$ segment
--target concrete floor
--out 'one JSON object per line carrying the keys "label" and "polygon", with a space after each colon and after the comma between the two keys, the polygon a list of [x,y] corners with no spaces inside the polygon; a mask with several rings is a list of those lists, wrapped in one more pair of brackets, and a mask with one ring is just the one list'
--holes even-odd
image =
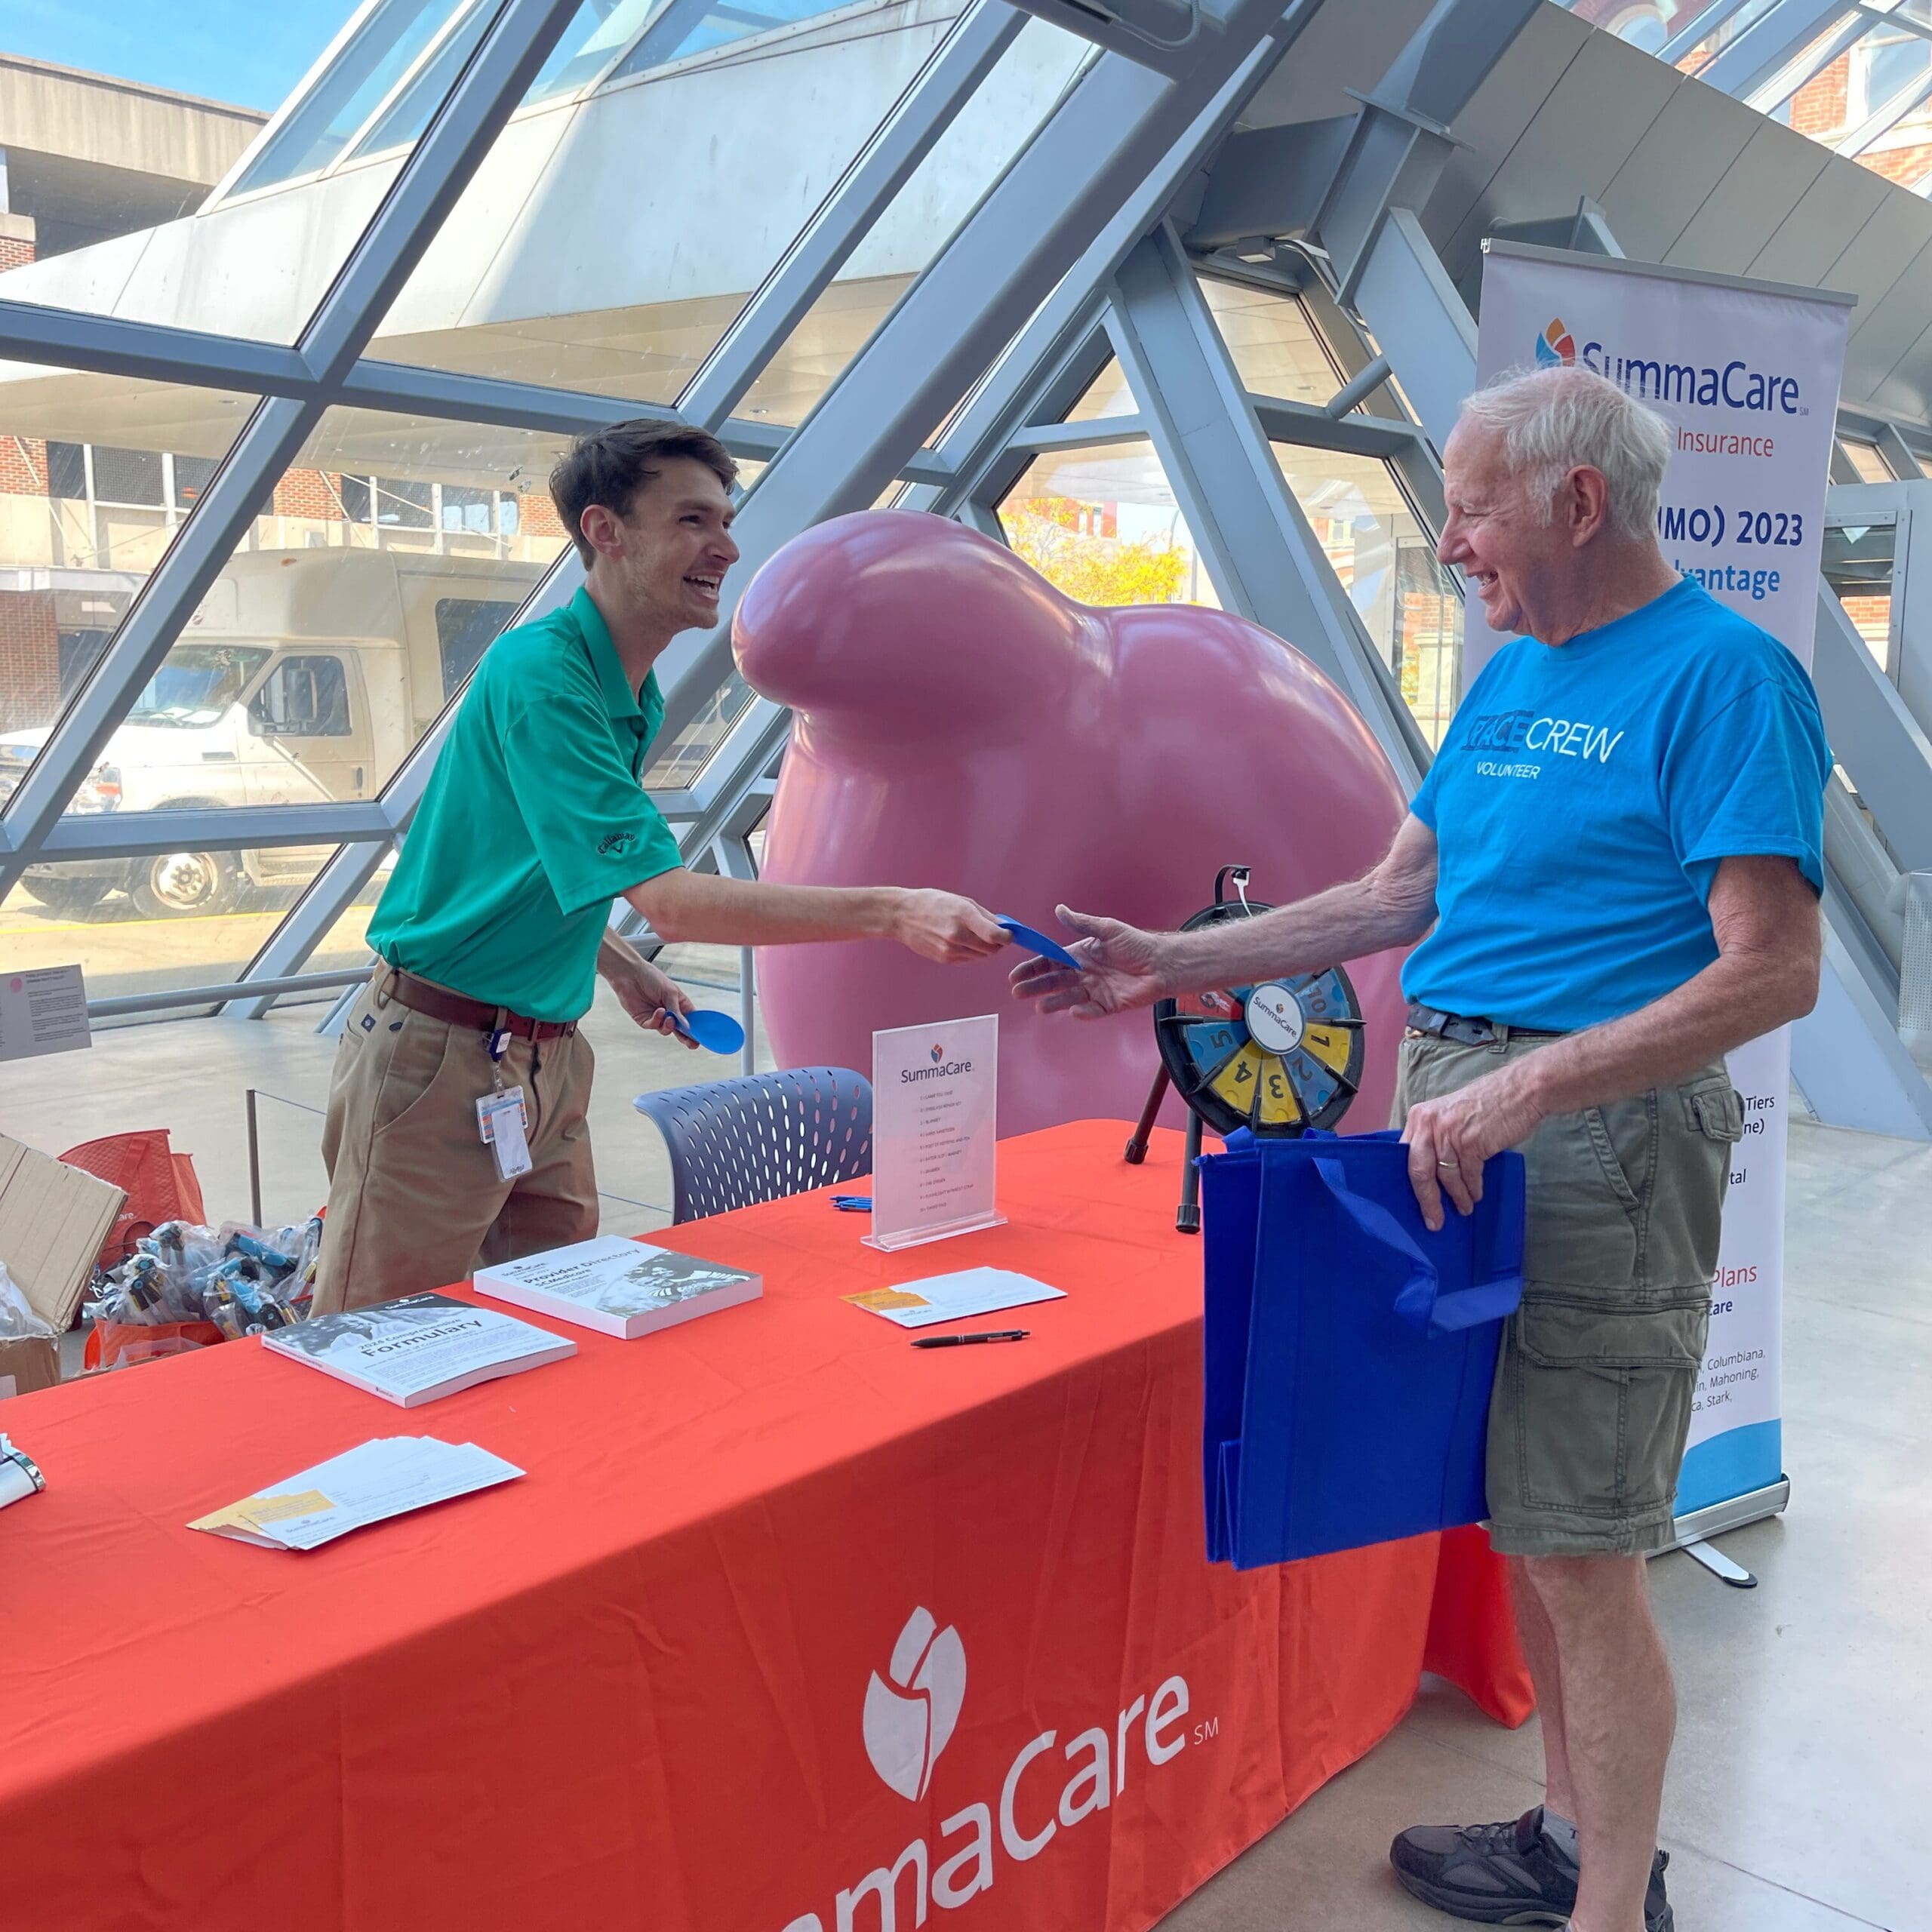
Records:
{"label": "concrete floor", "polygon": [[[1665,1816],[1672,1895],[1681,1932],[1932,1932],[1932,1892],[1917,1866],[1932,1831],[1932,1149],[1798,1123],[1792,1129],[1786,1361],[1786,1455],[1795,1491],[1789,1513],[1727,1537],[1724,1549],[1761,1577],[1756,1591],[1730,1590],[1681,1554],[1654,1565],[1653,1585],[1678,1675],[1681,1718]],[[1432,1684],[1398,1731],[1170,1916],[1163,1932],[1399,1932],[1449,1923],[1398,1891],[1385,1866],[1388,1840],[1407,1823],[1511,1817],[1540,1798],[1540,1756],[1534,1721],[1513,1735],[1489,1724],[1452,1689]],[[248,1200],[242,1089],[250,1084],[312,1108],[324,1100],[333,1043],[315,1037],[315,1008],[253,1024],[211,1020],[137,1026],[100,1035],[93,1050],[0,1069],[0,1129],[52,1152],[123,1126],[165,1124],[196,1160],[211,1217],[245,1216]],[[638,1233],[665,1223],[669,1177],[655,1132],[629,1106],[635,1092],[736,1071],[632,1028],[605,996],[587,1023],[600,1059],[593,1121],[608,1231]],[[295,1219],[311,1212],[323,1193],[316,1115],[264,1100],[261,1109],[266,1213]],[[734,980],[736,955],[688,949],[672,970],[704,980]],[[735,994],[698,986],[700,1002],[736,1010]]]}

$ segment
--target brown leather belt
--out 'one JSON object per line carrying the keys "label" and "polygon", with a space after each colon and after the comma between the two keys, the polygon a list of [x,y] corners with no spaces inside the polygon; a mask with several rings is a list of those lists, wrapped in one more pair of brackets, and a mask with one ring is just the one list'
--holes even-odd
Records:
{"label": "brown leather belt", "polygon": [[394,967],[389,967],[386,983],[379,985],[380,994],[408,1008],[454,1025],[489,1033],[500,1029],[512,1036],[540,1041],[575,1034],[577,1023],[543,1022],[465,997]]}

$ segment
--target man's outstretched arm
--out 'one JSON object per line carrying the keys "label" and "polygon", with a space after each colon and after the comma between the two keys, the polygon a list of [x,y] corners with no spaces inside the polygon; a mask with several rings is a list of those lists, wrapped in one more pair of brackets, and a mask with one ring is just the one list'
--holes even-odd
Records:
{"label": "man's outstretched arm", "polygon": [[950,963],[985,956],[1008,943],[1008,935],[972,900],[940,891],[892,887],[829,888],[785,885],[695,873],[679,866],[657,875],[623,894],[662,940],[737,945],[763,945],[878,937],[894,940],[929,960]]}
{"label": "man's outstretched arm", "polygon": [[1150,932],[1060,906],[1060,918],[1084,937],[1070,949],[1081,964],[1078,972],[1037,957],[1023,963],[1010,977],[1017,996],[1042,1000],[1042,1009],[1093,1018],[1152,1004],[1157,999],[1325,968],[1418,940],[1435,921],[1438,841],[1432,829],[1409,815],[1383,860],[1364,877],[1247,920],[1235,919],[1188,933]]}

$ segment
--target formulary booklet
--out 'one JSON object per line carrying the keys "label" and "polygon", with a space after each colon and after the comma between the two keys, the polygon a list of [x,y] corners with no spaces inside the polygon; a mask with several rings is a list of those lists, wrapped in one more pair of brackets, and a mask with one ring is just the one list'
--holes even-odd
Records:
{"label": "formulary booklet", "polygon": [[299,1361],[405,1407],[417,1406],[496,1377],[543,1365],[575,1353],[575,1342],[498,1312],[438,1294],[423,1294],[310,1320],[262,1337],[263,1348]]}
{"label": "formulary booklet", "polygon": [[757,1298],[762,1294],[761,1275],[620,1237],[601,1237],[479,1271],[473,1283],[478,1293],[627,1340]]}

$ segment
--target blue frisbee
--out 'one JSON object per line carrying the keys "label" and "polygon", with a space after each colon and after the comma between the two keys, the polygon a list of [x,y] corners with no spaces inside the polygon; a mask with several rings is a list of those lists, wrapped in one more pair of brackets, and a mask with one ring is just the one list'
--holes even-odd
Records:
{"label": "blue frisbee", "polygon": [[740,1051],[745,1043],[745,1032],[739,1021],[720,1011],[697,1008],[685,1014],[666,1008],[678,1031],[695,1040],[700,1045],[716,1054],[724,1054]]}
{"label": "blue frisbee", "polygon": [[998,915],[995,921],[1007,931],[1015,942],[1058,964],[1078,970],[1079,962],[1063,943],[1017,920]]}

